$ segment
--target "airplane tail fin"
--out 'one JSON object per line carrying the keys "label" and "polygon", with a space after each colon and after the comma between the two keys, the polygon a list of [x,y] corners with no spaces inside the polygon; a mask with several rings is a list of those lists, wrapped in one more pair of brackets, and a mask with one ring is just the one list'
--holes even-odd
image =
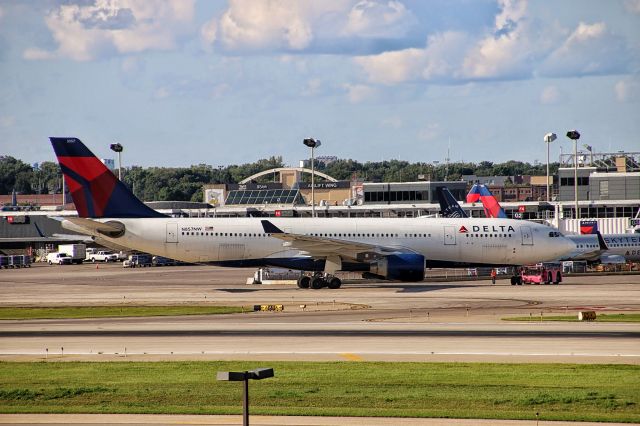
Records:
{"label": "airplane tail fin", "polygon": [[77,138],[55,137],[49,137],[66,181],[79,217],[84,218],[140,218],[163,217],[165,216],[148,207],[133,195],[129,189]]}
{"label": "airplane tail fin", "polygon": [[445,187],[436,187],[436,192],[438,199],[440,205],[441,213],[444,217],[451,218],[464,218],[468,217],[467,213],[463,210],[455,198],[449,190]]}
{"label": "airplane tail fin", "polygon": [[467,202],[470,203],[481,202],[485,211],[485,215],[489,218],[507,218],[507,216],[497,200],[485,185],[474,184],[467,196]]}
{"label": "airplane tail fin", "polygon": [[587,221],[581,221],[580,224],[580,234],[584,235],[587,234],[594,234],[598,233],[598,222],[594,220],[591,220]]}

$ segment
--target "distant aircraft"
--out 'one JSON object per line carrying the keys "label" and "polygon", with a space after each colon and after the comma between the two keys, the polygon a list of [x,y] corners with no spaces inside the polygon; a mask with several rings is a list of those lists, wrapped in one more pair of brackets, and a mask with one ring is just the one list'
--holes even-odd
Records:
{"label": "distant aircraft", "polygon": [[338,271],[359,271],[366,275],[390,280],[423,281],[425,267],[507,266],[528,264],[555,259],[573,250],[574,244],[565,238],[554,228],[545,225],[509,219],[437,218],[427,220],[416,218],[253,218],[174,218],[165,216],[144,205],[77,138],[51,137],[51,141],[76,207],[79,217],[62,219],[63,228],[99,237],[120,246],[186,262],[214,264],[233,267],[273,266],[314,272],[313,277],[302,275],[297,284],[302,288],[340,288],[341,282],[334,274]]}
{"label": "distant aircraft", "polygon": [[451,193],[446,187],[436,187],[436,194],[440,205],[441,211],[441,216],[449,218],[466,218],[468,217],[467,213],[463,210],[455,198]]}
{"label": "distant aircraft", "polygon": [[467,196],[467,203],[475,203],[479,201],[482,203],[486,217],[491,218],[507,218],[506,214],[499,204],[497,200],[485,185],[476,183],[472,187]]}
{"label": "distant aircraft", "polygon": [[[582,221],[580,225],[581,235],[567,235],[566,237],[575,243],[575,250],[569,254],[558,259],[561,260],[584,260],[596,263],[624,263],[628,261],[640,261],[640,235],[636,233],[616,234],[609,234],[601,235],[597,226],[597,221]],[[485,185],[474,184],[467,197],[467,202],[482,201],[487,217],[506,217],[505,213],[497,200]]]}

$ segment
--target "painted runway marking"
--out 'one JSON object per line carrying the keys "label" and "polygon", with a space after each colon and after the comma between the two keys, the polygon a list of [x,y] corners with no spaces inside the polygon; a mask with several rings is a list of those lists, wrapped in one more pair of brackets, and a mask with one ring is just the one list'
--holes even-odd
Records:
{"label": "painted runway marking", "polygon": [[340,353],[339,355],[346,359],[350,361],[363,361],[363,358],[360,356],[356,354],[350,353]]}

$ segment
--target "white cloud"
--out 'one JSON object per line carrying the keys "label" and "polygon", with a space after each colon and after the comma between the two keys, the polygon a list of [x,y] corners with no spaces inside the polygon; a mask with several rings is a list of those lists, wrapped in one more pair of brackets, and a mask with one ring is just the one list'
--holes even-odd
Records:
{"label": "white cloud", "polygon": [[211,50],[211,49],[217,38],[218,26],[216,19],[212,19],[207,22],[201,27],[200,34],[202,43],[206,50]]}
{"label": "white cloud", "polygon": [[386,2],[382,1],[363,0],[359,2],[349,11],[346,25],[343,32],[348,35],[356,35],[360,37],[401,37],[405,35],[412,25],[414,25],[417,21],[415,17],[403,4],[398,1],[391,0]]}
{"label": "white cloud", "polygon": [[356,84],[354,85],[350,84],[346,84],[342,86],[347,90],[347,94],[348,98],[351,103],[359,103],[373,98],[378,93],[375,89],[371,87],[366,85]]}
{"label": "white cloud", "polygon": [[[314,13],[318,10],[314,2],[306,3],[289,0],[278,0],[267,2],[256,2],[252,0],[231,0],[228,8],[219,20],[218,25],[218,36],[222,44],[228,49],[247,49],[251,50],[269,48],[285,48],[293,50],[301,50],[308,46],[313,38],[311,22]],[[212,25],[210,20],[207,25]]]}
{"label": "white cloud", "polygon": [[626,11],[627,10],[631,12],[636,14],[640,14],[640,0],[626,0],[624,4],[625,4]]}
{"label": "white cloud", "polygon": [[495,17],[495,25],[490,34],[479,41],[468,53],[464,60],[462,73],[467,77],[477,79],[507,78],[520,77],[531,72],[532,58],[538,55],[536,43],[532,43],[529,25],[526,19],[527,0],[500,0],[501,12]]}
{"label": "white cloud", "polygon": [[640,81],[635,80],[631,79],[625,79],[623,80],[619,80],[614,86],[614,90],[616,98],[619,102],[631,102],[640,100]]}
{"label": "white cloud", "polygon": [[557,49],[548,56],[540,68],[541,75],[557,76],[596,75],[626,71],[629,61],[629,57],[625,41],[608,30],[605,23],[601,22],[591,24],[580,22],[576,28]]}
{"label": "white cloud", "polygon": [[37,48],[27,48],[23,53],[23,58],[29,60],[47,60],[56,58],[56,53]]}
{"label": "white cloud", "polygon": [[[333,0],[311,1],[285,0],[258,1],[250,0],[230,0],[228,8],[219,17],[215,16],[205,24],[201,30],[202,42],[209,48],[213,45],[218,45],[228,50],[263,51],[269,50],[300,51],[307,51],[321,45],[328,51],[356,49],[363,46],[356,40],[369,39],[401,39],[417,21],[413,13],[399,0]],[[215,27],[215,37],[211,36]]]}
{"label": "white cloud", "polygon": [[23,55],[26,59],[49,59],[53,57],[67,57],[77,61],[87,61],[107,52],[134,53],[151,49],[156,50],[167,50],[175,47],[178,37],[192,32],[192,24],[194,13],[194,0],[148,0],[144,1],[126,0],[97,0],[93,3],[63,4],[50,11],[44,20],[58,46],[54,52],[48,52],[35,48],[27,49]]}
{"label": "white cloud", "polygon": [[429,37],[425,51],[425,57],[426,61],[422,70],[422,77],[428,80],[446,78],[456,78],[460,77],[460,69],[470,43],[469,37],[465,33],[450,31],[446,31]]}
{"label": "white cloud", "polygon": [[377,55],[356,57],[355,62],[363,68],[367,74],[370,82],[392,85],[407,81],[416,80],[421,76],[421,70],[425,67],[426,57],[424,49],[411,48],[398,51],[385,52]]}
{"label": "white cloud", "polygon": [[560,92],[556,86],[546,86],[543,90],[540,96],[540,102],[546,105],[557,104],[560,99]]}

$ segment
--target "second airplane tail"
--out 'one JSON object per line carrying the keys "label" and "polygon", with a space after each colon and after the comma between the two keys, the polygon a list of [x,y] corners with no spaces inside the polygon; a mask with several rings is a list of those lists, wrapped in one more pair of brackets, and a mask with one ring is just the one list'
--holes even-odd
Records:
{"label": "second airplane tail", "polygon": [[150,208],[140,201],[79,139],[70,137],[49,137],[66,181],[79,217],[84,218],[148,218],[165,216]]}
{"label": "second airplane tail", "polygon": [[455,218],[464,218],[468,217],[467,213],[463,210],[451,192],[445,187],[436,187],[436,194],[440,205],[441,213],[444,217]]}
{"label": "second airplane tail", "polygon": [[470,203],[481,202],[485,211],[485,215],[489,218],[507,218],[507,215],[501,207],[497,200],[485,185],[474,184],[467,196],[467,202]]}

